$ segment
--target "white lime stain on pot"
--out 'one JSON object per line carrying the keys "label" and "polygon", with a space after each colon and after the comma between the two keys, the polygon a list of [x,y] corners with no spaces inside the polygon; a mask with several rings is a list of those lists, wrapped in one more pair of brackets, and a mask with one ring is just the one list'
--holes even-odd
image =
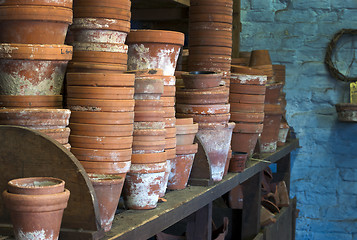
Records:
{"label": "white lime stain on pot", "polygon": [[108,30],[101,30],[95,29],[97,30],[89,29],[79,29],[75,37],[76,42],[89,43],[105,43],[120,44],[124,44],[127,36],[127,33],[123,32]]}
{"label": "white lime stain on pot", "polygon": [[265,84],[267,80],[267,76],[263,75],[252,75],[240,74],[236,74],[231,78],[238,81],[242,84],[247,84],[251,81],[255,81],[257,80],[259,81],[259,85],[263,85]]}
{"label": "white lime stain on pot", "polygon": [[21,240],[55,240],[59,238],[54,238],[52,230],[50,233],[46,233],[46,232],[44,229],[31,232],[23,232],[20,228],[17,232],[17,234],[16,239]]}
{"label": "white lime stain on pot", "polygon": [[99,107],[91,106],[87,106],[71,105],[73,106],[68,106],[70,110],[75,111],[85,111],[96,112],[100,112],[102,109]]}
{"label": "white lime stain on pot", "polygon": [[127,53],[128,51],[128,46],[126,45],[121,44],[101,43],[86,43],[78,42],[74,42],[72,43],[74,50],[83,51],[93,51],[108,52],[123,53]]}

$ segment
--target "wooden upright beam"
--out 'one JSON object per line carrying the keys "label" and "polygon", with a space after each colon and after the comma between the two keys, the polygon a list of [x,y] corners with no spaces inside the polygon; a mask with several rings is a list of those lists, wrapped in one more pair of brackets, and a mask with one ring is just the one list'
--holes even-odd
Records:
{"label": "wooden upright beam", "polygon": [[240,15],[241,1],[239,0],[233,0],[233,29],[232,38],[233,42],[232,49],[232,58],[237,58],[239,57],[240,45],[240,36],[241,28]]}

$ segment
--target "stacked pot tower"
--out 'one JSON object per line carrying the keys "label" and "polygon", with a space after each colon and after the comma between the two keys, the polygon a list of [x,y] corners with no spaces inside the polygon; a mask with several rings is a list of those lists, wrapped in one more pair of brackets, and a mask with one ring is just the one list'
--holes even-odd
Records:
{"label": "stacked pot tower", "polygon": [[52,137],[69,149],[68,139],[69,133],[68,122],[70,111],[62,108],[62,89],[64,77],[68,61],[72,59],[72,46],[63,45],[68,27],[72,22],[72,1],[46,1],[40,0],[34,1],[26,0],[19,2],[6,0],[0,2],[0,24],[2,31],[0,39],[0,124],[7,125],[18,125],[38,130]]}

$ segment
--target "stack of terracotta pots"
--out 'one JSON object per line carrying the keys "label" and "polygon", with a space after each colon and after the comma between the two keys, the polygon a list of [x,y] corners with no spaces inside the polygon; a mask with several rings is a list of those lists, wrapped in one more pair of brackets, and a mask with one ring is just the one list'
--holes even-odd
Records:
{"label": "stack of terracotta pots", "polygon": [[198,147],[197,143],[193,144],[195,136],[198,131],[198,124],[194,124],[192,118],[182,118],[176,120],[176,137],[177,141],[176,156],[171,162],[171,171],[169,176],[168,185],[168,189],[176,190],[185,188],[187,184],[192,167],[195,155],[197,153]]}
{"label": "stack of terracotta pots", "polygon": [[76,0],[74,3],[74,20],[67,38],[67,42],[72,45],[74,49],[73,58],[69,65],[68,71],[71,72],[124,72],[127,68],[127,46],[124,44],[128,33],[130,31],[131,7],[131,0],[110,1],[82,0]]}
{"label": "stack of terracotta pots", "polygon": [[222,178],[224,173],[230,146],[231,139],[234,123],[228,123],[230,118],[230,106],[228,103],[228,92],[226,86],[220,86],[222,77],[222,74],[218,74],[213,72],[192,72],[182,74],[185,87],[184,89],[178,89],[177,94],[177,104],[176,109],[178,118],[193,118],[194,122],[199,123],[199,129],[197,136],[206,149],[210,150],[206,153],[211,161],[211,174],[214,181],[220,181]]}
{"label": "stack of terracotta pots", "polygon": [[234,71],[234,67],[237,66],[249,66],[251,52],[239,52],[239,57],[237,58],[232,58],[232,63],[231,61],[232,67],[231,65],[232,71],[233,73]]}
{"label": "stack of terracotta pots", "polygon": [[229,79],[231,63],[232,37],[233,1],[231,0],[214,1],[200,0],[191,0],[189,12],[189,60],[188,71],[209,71],[222,72],[227,86],[229,86]]}
{"label": "stack of terracotta pots", "polygon": [[165,151],[166,142],[165,140],[166,134],[164,118],[163,103],[161,96],[164,91],[164,83],[161,72],[154,69],[150,70],[141,70],[133,71],[136,77],[135,82],[135,109],[132,165],[126,179],[124,190],[124,195],[126,206],[131,209],[150,209],[156,207],[160,193],[164,193],[166,189],[164,189],[166,172],[168,172],[167,155]]}
{"label": "stack of terracotta pots", "polygon": [[70,111],[62,109],[62,87],[67,64],[72,57],[72,47],[63,45],[68,27],[72,22],[72,1],[68,0],[56,1],[26,0],[19,2],[5,0],[0,2],[0,24],[2,32],[0,36],[0,101],[1,115],[1,124],[24,126],[41,131],[57,140],[70,149],[68,142],[69,128],[67,128]]}
{"label": "stack of terracotta pots", "polygon": [[246,67],[240,67],[239,71],[242,73],[232,73],[231,80],[230,96],[231,112],[231,120],[235,122],[236,126],[233,133],[232,142],[232,149],[234,153],[248,153],[248,157],[252,155],[256,145],[259,136],[262,132],[263,128],[264,114],[264,106],[266,87],[267,78],[264,73],[258,70]]}

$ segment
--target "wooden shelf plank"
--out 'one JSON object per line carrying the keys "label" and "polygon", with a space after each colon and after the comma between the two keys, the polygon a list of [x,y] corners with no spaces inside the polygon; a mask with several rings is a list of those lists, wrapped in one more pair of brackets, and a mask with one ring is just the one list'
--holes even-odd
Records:
{"label": "wooden shelf plank", "polygon": [[105,240],[124,239],[146,239],[165,229],[198,210],[224,194],[239,184],[245,181],[267,167],[272,163],[277,161],[282,157],[288,154],[295,149],[299,147],[299,143],[298,139],[294,139],[287,142],[285,146],[278,148],[277,152],[270,154],[265,154],[263,161],[251,160],[247,162],[248,166],[242,173],[230,173],[221,181],[209,187],[194,186],[190,186],[183,190],[173,191],[168,192],[165,197],[168,201],[164,203],[159,203],[157,208],[150,210],[129,210],[116,215],[113,223],[112,230],[106,233]]}

